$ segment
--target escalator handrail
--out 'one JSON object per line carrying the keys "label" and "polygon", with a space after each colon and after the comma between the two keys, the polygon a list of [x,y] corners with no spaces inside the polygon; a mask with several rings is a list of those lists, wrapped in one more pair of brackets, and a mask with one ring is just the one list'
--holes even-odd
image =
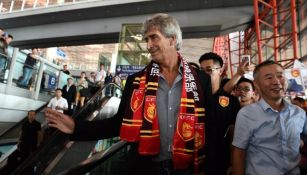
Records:
{"label": "escalator handrail", "polygon": [[[47,141],[44,145],[45,146],[41,147],[37,150],[35,152],[32,156],[28,157],[22,165],[16,168],[16,170],[12,173],[17,174],[22,174],[22,171],[27,167],[37,160],[46,150],[51,149],[53,145],[52,144],[58,137],[59,136],[66,136],[67,138],[67,140],[69,140],[68,135],[64,134],[58,130],[57,129]],[[72,116],[72,118],[77,119],[79,119],[78,115],[82,114],[82,110],[83,111],[100,95],[107,86],[114,85],[122,90],[118,85],[113,83],[109,83],[98,90],[84,106],[76,113]],[[65,142],[62,146],[64,148],[66,144]]]}
{"label": "escalator handrail", "polygon": [[60,173],[60,175],[79,175],[83,174],[92,170],[106,161],[118,152],[128,145],[128,142],[121,140],[114,144],[113,145],[103,152],[96,153],[95,155],[87,159],[86,159],[77,165],[64,171],[65,172]]}

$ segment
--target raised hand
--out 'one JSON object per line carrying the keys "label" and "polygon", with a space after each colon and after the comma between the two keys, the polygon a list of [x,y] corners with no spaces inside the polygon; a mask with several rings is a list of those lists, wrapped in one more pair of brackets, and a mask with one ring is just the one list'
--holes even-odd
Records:
{"label": "raised hand", "polygon": [[48,108],[45,112],[45,116],[48,122],[48,126],[56,128],[63,132],[68,134],[72,134],[74,131],[75,123],[73,119],[71,117],[64,114]]}

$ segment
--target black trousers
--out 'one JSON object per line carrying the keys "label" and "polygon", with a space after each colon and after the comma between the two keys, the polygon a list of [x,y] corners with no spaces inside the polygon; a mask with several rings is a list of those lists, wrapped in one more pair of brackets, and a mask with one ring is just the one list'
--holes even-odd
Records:
{"label": "black trousers", "polygon": [[132,148],[122,160],[120,164],[117,164],[117,171],[120,167],[122,173],[117,173],[115,174],[130,175],[192,175],[193,173],[193,169],[191,168],[183,170],[174,170],[172,160],[166,160],[158,162],[157,161],[153,161],[153,157],[151,156],[142,156],[138,154],[137,149]]}

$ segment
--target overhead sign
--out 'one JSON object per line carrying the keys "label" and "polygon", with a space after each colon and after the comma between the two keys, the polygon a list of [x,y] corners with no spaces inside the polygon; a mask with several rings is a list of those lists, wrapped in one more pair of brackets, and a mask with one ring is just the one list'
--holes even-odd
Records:
{"label": "overhead sign", "polygon": [[59,48],[57,48],[56,53],[56,55],[64,59],[66,58],[66,53],[62,50]]}
{"label": "overhead sign", "polygon": [[145,66],[141,66],[127,65],[117,65],[116,68],[116,74],[118,74],[119,75],[121,79],[126,79],[128,76],[140,71],[145,68]]}
{"label": "overhead sign", "polygon": [[55,75],[47,75],[46,79],[48,80],[48,84],[47,88],[50,89],[55,89],[56,88],[56,84],[57,80]]}

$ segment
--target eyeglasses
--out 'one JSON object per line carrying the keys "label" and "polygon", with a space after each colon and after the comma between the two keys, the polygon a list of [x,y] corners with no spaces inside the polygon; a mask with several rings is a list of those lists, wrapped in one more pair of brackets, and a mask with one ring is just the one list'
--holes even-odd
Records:
{"label": "eyeglasses", "polygon": [[245,87],[243,88],[237,87],[236,90],[237,91],[249,92],[251,89],[249,87]]}
{"label": "eyeglasses", "polygon": [[215,70],[221,69],[221,67],[216,67],[218,68],[202,68],[200,69],[206,72],[206,73],[210,74]]}

